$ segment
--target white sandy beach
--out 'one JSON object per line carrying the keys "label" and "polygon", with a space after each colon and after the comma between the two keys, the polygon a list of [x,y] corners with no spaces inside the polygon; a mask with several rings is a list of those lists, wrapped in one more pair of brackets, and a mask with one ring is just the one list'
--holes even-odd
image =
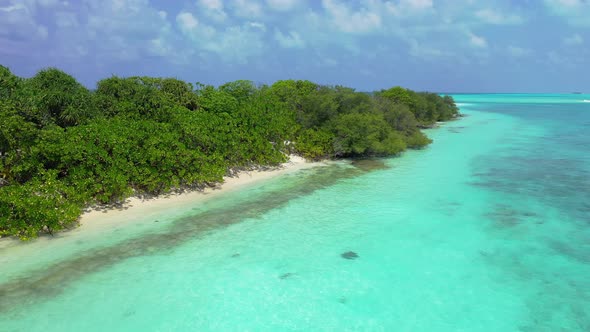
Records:
{"label": "white sandy beach", "polygon": [[145,219],[147,216],[164,211],[173,211],[206,199],[210,199],[219,195],[245,187],[256,183],[299,170],[325,164],[318,162],[307,162],[304,158],[292,155],[289,161],[274,169],[262,171],[258,170],[240,172],[236,177],[225,177],[224,182],[213,188],[207,188],[203,190],[187,192],[176,194],[170,194],[148,199],[143,199],[136,197],[129,198],[122,208],[115,208],[104,211],[100,210],[94,210],[84,213],[80,219],[80,227],[75,231],[82,232],[96,232],[106,228],[110,228],[135,219]]}
{"label": "white sandy beach", "polygon": [[184,213],[197,203],[217,197],[225,193],[241,189],[286,174],[309,168],[328,165],[324,162],[308,162],[297,156],[291,156],[289,161],[273,169],[262,171],[258,170],[240,172],[237,176],[224,178],[224,182],[214,188],[208,188],[204,190],[167,195],[149,199],[143,199],[135,197],[129,198],[121,207],[103,210],[92,210],[83,214],[80,219],[80,225],[72,230],[58,233],[54,236],[45,235],[26,243],[14,238],[0,238],[0,266],[11,266],[19,270],[25,266],[19,267],[19,257],[36,255],[39,259],[28,259],[28,264],[35,264],[51,257],[59,256],[63,249],[76,245],[82,250],[87,250],[100,245],[101,242],[110,243],[122,240],[130,233],[154,227],[154,220],[164,217],[174,218],[175,212]]}

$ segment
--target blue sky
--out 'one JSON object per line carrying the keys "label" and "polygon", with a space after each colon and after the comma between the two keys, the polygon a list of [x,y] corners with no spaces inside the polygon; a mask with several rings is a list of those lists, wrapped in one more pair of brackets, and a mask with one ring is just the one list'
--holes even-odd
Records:
{"label": "blue sky", "polygon": [[55,66],[73,75],[87,86],[93,87],[97,80],[114,75],[124,76],[141,75],[176,77],[189,81],[216,85],[238,79],[250,79],[260,84],[288,78],[306,79],[325,84],[341,84],[361,90],[373,90],[399,85],[419,90],[459,92],[551,92],[590,91],[590,0],[357,0],[190,0],[182,1],[154,0],[0,0],[0,64],[7,66],[16,74],[29,77],[43,67]]}

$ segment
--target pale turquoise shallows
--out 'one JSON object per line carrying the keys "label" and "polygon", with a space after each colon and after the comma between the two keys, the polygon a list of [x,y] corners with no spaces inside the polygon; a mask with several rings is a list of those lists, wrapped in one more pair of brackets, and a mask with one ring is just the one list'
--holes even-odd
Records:
{"label": "pale turquoise shallows", "polygon": [[590,107],[588,95],[455,95],[466,117],[427,132],[435,142],[425,150],[407,152],[401,157],[383,160],[385,168],[376,163],[357,166],[342,164],[297,173],[194,207],[158,224],[146,219],[146,226],[125,234],[128,240],[102,241],[96,249],[60,251],[58,241],[53,248],[66,260],[37,262],[39,269],[17,273],[8,266],[0,266],[0,331],[481,331],[590,331]]}

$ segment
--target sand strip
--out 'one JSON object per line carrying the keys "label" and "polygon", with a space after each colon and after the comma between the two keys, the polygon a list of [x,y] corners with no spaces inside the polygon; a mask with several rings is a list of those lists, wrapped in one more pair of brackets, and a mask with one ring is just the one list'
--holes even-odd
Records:
{"label": "sand strip", "polygon": [[143,199],[136,197],[129,198],[121,208],[114,208],[103,211],[99,210],[94,210],[84,213],[81,217],[79,231],[84,232],[95,232],[106,227],[110,227],[116,224],[135,219],[146,219],[149,215],[160,214],[164,211],[174,211],[194,204],[194,203],[213,198],[228,192],[238,190],[247,186],[285,174],[294,172],[303,169],[327,164],[326,163],[316,162],[307,162],[302,157],[296,156],[290,156],[290,160],[274,169],[263,171],[259,170],[239,172],[236,177],[225,177],[223,182],[215,188],[207,188],[203,190],[194,191],[175,194],[170,194],[147,199]]}
{"label": "sand strip", "polygon": [[54,236],[44,235],[27,243],[13,238],[0,238],[0,264],[7,263],[6,256],[9,252],[18,256],[17,252],[24,247],[29,247],[27,251],[46,248],[49,243],[67,242],[88,240],[97,237],[108,236],[120,230],[142,223],[165,216],[174,216],[175,211],[185,211],[193,205],[219,196],[225,193],[237,190],[286,174],[309,168],[329,165],[325,162],[308,162],[297,156],[291,156],[289,161],[271,170],[257,170],[240,172],[237,176],[224,178],[224,182],[215,188],[207,188],[203,190],[166,195],[148,199],[143,199],[136,197],[129,198],[121,207],[97,210],[92,210],[83,214],[80,219],[80,226],[72,230],[58,233]]}

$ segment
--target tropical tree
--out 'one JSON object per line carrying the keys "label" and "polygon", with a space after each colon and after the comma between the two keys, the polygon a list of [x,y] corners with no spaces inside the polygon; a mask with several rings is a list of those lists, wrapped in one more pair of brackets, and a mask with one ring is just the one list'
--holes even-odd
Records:
{"label": "tropical tree", "polygon": [[32,103],[34,108],[33,121],[42,126],[54,123],[63,127],[72,126],[86,122],[94,116],[94,109],[91,104],[91,95],[88,89],[79,83],[71,76],[62,71],[55,68],[49,68],[39,72],[33,77],[25,81],[25,85],[26,93],[32,97]]}

